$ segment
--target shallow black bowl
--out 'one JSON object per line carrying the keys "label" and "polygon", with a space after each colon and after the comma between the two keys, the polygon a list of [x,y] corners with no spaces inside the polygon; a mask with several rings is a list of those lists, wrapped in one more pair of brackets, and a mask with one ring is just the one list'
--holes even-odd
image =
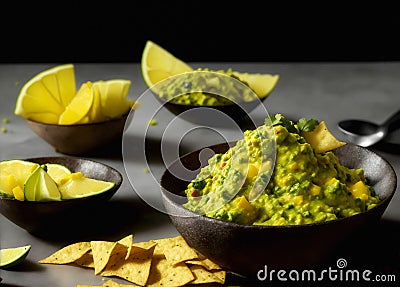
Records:
{"label": "shallow black bowl", "polygon": [[67,157],[40,157],[26,159],[27,160],[41,164],[50,163],[55,163],[63,165],[67,167],[73,172],[79,171],[91,178],[101,180],[115,182],[114,187],[102,193],[88,197],[61,201],[38,202],[26,201],[22,201],[5,198],[0,198],[0,213],[14,223],[30,233],[39,235],[66,230],[67,226],[78,227],[82,222],[79,218],[91,218],[90,210],[101,208],[101,205],[109,200],[114,195],[121,185],[123,178],[119,171],[107,165],[94,161],[86,159]]}
{"label": "shallow black bowl", "polygon": [[[185,169],[194,170],[199,168],[199,151],[188,154],[171,164],[166,170],[160,179],[163,202],[173,224],[191,246],[226,269],[247,276],[256,276],[257,272],[266,267],[274,269],[296,269],[316,267],[328,257],[333,249],[346,240],[379,222],[381,217],[396,191],[397,179],[394,169],[385,159],[368,149],[350,143],[334,151],[343,165],[353,168],[363,168],[368,181],[375,189],[381,200],[377,206],[366,212],[349,217],[328,222],[294,226],[250,226],[221,221],[196,214],[182,207],[182,202],[177,202],[172,194],[181,195],[189,182],[176,178],[174,174],[185,175]],[[217,153],[225,152],[229,148],[229,144],[224,143],[209,147]]]}

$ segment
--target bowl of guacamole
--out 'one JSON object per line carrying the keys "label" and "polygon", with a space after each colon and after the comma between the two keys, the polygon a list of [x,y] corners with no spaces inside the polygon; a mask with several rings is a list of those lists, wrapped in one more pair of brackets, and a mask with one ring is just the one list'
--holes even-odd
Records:
{"label": "bowl of guacamole", "polygon": [[199,69],[170,77],[158,83],[152,87],[151,92],[164,107],[174,114],[190,122],[209,126],[220,125],[222,121],[227,121],[227,117],[240,124],[246,121],[249,121],[248,114],[264,101],[269,94],[262,96],[258,95],[250,86],[247,82],[239,78],[235,72],[230,69],[226,70],[213,70],[206,68],[199,68]]}
{"label": "bowl of guacamole", "polygon": [[[294,123],[282,117],[276,124],[263,125],[243,133],[243,138],[235,142],[217,144],[209,147],[214,153],[205,166],[200,166],[199,157],[200,149],[188,154],[173,162],[166,170],[160,180],[164,204],[173,223],[190,245],[208,257],[227,269],[245,276],[255,276],[265,265],[277,269],[309,268],[320,264],[344,241],[354,237],[377,224],[386,209],[396,190],[397,178],[393,168],[383,157],[366,148],[346,143],[332,150],[317,152],[315,147],[308,142],[299,127],[301,122]],[[182,169],[199,171],[194,178],[189,179],[177,175],[183,173]],[[302,127],[309,128],[317,125],[318,121],[307,121]]]}

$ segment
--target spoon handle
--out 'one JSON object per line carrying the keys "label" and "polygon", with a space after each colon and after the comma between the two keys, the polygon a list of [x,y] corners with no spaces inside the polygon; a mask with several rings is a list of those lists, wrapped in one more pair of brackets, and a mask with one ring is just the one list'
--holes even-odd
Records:
{"label": "spoon handle", "polygon": [[395,130],[399,128],[400,128],[400,110],[399,110],[387,119],[382,125],[388,127],[388,131],[390,132]]}

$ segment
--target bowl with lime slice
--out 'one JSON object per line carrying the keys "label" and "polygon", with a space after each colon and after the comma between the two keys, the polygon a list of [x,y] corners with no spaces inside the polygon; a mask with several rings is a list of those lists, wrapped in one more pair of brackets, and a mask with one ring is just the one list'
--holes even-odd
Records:
{"label": "bowl with lime slice", "polygon": [[77,88],[75,76],[75,67],[71,64],[62,64],[40,72],[24,84],[19,92],[14,111],[15,115],[19,116],[25,119],[29,127],[40,137],[49,144],[58,152],[71,155],[81,155],[88,154],[122,139],[125,122],[129,113],[134,106],[134,101],[127,98],[132,81],[124,79],[118,79],[91,81],[85,81]]}
{"label": "bowl with lime slice", "polygon": [[91,219],[117,191],[122,184],[123,178],[120,172],[112,167],[96,161],[72,157],[40,157],[24,159],[13,159],[0,161],[0,213],[12,222],[31,233],[40,235],[49,232],[56,232],[60,229],[65,230],[69,228],[84,228],[91,221],[84,221],[83,218]]}

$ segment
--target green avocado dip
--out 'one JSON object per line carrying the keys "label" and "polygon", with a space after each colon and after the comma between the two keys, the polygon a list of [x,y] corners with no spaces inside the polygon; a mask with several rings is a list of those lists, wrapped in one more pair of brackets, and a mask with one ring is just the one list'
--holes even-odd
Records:
{"label": "green avocado dip", "polygon": [[199,106],[218,106],[241,102],[248,102],[256,99],[257,96],[247,83],[238,78],[231,69],[225,70],[213,70],[206,68],[200,68],[195,71],[181,74],[167,79],[161,86],[159,90],[158,95],[165,100],[180,104]]}
{"label": "green avocado dip", "polygon": [[375,193],[373,187],[368,185],[362,169],[352,169],[341,165],[336,155],[331,151],[316,153],[312,146],[307,143],[296,125],[292,121],[284,120],[284,124],[268,124],[262,125],[253,130],[246,130],[243,138],[226,152],[222,154],[216,154],[209,159],[208,163],[188,185],[185,194],[188,200],[183,206],[197,213],[221,220],[249,225],[271,225],[275,226],[308,224],[318,222],[323,222],[351,216],[373,208],[379,202],[379,198]]}

